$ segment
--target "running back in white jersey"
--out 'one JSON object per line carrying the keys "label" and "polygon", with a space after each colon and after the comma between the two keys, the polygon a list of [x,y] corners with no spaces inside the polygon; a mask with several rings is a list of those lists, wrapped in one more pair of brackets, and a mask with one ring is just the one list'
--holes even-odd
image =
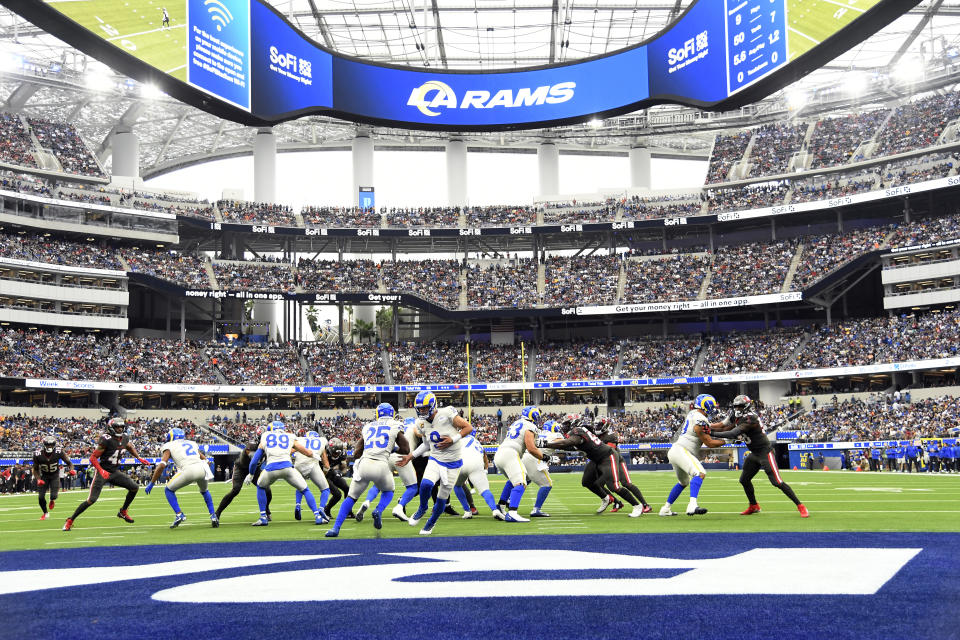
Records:
{"label": "running back in white jersey", "polygon": [[313,452],[316,457],[310,457],[303,454],[298,451],[294,451],[294,466],[299,469],[303,467],[308,467],[322,462],[321,456],[328,443],[328,439],[322,436],[318,438],[306,436],[301,436],[296,438],[296,442],[300,443],[304,448]]}
{"label": "running back in white jersey", "polygon": [[526,419],[520,418],[513,423],[509,428],[503,440],[498,446],[515,451],[519,457],[526,449],[524,442],[526,432],[532,432],[536,438],[539,430],[534,423]]}
{"label": "running back in white jersey", "polygon": [[174,440],[166,443],[161,446],[160,451],[161,457],[164,451],[169,451],[171,459],[178,469],[182,469],[191,464],[204,463],[200,456],[200,449],[195,441],[185,440]]}
{"label": "running back in white jersey", "polygon": [[445,436],[453,439],[459,434],[459,430],[453,424],[453,419],[459,415],[455,407],[444,407],[437,410],[432,421],[422,420],[418,421],[418,427],[423,434],[425,441],[429,442],[430,450],[430,456],[441,462],[455,462],[461,459],[463,440],[456,441],[449,447],[445,449],[438,449],[437,446]]}
{"label": "running back in white jersey", "polygon": [[394,418],[382,417],[363,426],[361,433],[364,443],[361,459],[371,459],[380,460],[387,464],[390,455],[394,448],[397,436],[402,430],[403,424]]}
{"label": "running back in white jersey", "polygon": [[282,462],[290,463],[290,456],[295,440],[294,436],[284,431],[267,431],[262,434],[260,442],[260,447],[264,449],[266,459],[265,466],[275,463]]}
{"label": "running back in white jersey", "polygon": [[691,410],[687,415],[683,425],[678,432],[674,442],[695,455],[699,456],[703,442],[695,431],[695,427],[698,423],[702,427],[708,427],[710,423],[707,417],[697,410]]}

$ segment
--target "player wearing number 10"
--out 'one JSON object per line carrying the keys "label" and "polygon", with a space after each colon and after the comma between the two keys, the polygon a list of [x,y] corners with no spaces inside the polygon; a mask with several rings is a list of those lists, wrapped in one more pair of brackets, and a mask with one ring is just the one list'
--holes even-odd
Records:
{"label": "player wearing number 10", "polygon": [[402,432],[403,424],[395,418],[395,410],[389,403],[381,403],[377,408],[377,419],[365,425],[362,431],[362,437],[357,441],[354,453],[355,463],[353,478],[346,498],[338,513],[334,526],[325,533],[325,537],[335,537],[339,535],[340,528],[356,502],[371,483],[381,492],[381,497],[372,515],[373,522],[376,529],[382,528],[382,513],[394,496],[394,481],[389,461],[395,445],[402,455],[409,453],[409,446]]}
{"label": "player wearing number 10", "polygon": [[178,470],[165,487],[165,495],[175,514],[175,519],[169,528],[176,528],[187,519],[181,510],[175,494],[177,490],[192,483],[196,483],[207,506],[210,516],[212,527],[220,526],[215,511],[212,497],[208,489],[208,481],[213,479],[213,474],[206,461],[206,457],[200,450],[196,442],[185,439],[184,431],[179,428],[173,428],[166,434],[166,442],[161,448],[161,461],[157,464],[150,482],[145,488],[145,492],[148,496],[171,458]]}
{"label": "player wearing number 10", "polygon": [[257,494],[260,511],[260,518],[252,524],[256,526],[267,526],[269,522],[266,512],[267,500],[265,489],[278,479],[283,479],[303,494],[308,506],[315,515],[315,524],[319,525],[324,523],[323,515],[318,509],[314,497],[302,475],[294,468],[291,459],[291,451],[297,451],[308,457],[317,457],[314,453],[307,449],[290,434],[285,432],[285,424],[280,421],[273,421],[262,435],[258,449],[251,458],[249,473],[253,475],[261,458],[266,458],[266,464],[257,482],[258,489]]}

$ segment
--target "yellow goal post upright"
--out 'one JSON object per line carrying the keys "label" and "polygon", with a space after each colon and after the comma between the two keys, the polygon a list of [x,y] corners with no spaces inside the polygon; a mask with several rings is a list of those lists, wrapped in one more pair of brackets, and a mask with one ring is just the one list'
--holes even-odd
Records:
{"label": "yellow goal post upright", "polygon": [[[525,343],[521,340],[521,379],[524,384],[526,381],[526,373],[527,369],[525,353]],[[525,385],[522,389],[522,401],[521,406],[526,406],[526,389]]]}
{"label": "yellow goal post upright", "polygon": [[467,421],[472,423],[472,396],[470,387],[471,383],[470,349],[470,345],[468,341],[466,344],[466,363],[467,385],[467,401],[468,405],[467,410]]}

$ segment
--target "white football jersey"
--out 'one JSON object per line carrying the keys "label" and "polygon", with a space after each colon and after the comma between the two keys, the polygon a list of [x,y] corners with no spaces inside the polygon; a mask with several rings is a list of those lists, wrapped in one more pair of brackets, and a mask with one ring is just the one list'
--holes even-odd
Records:
{"label": "white football jersey", "polygon": [[182,469],[191,464],[204,463],[199,454],[200,450],[196,442],[190,440],[182,439],[165,443],[161,446],[160,451],[161,457],[164,451],[169,451],[171,459],[178,469]]}
{"label": "white football jersey", "polygon": [[472,434],[463,439],[462,458],[465,463],[466,463],[473,458],[479,459],[482,467],[483,449]]}
{"label": "white football jersey", "polygon": [[557,451],[549,447],[549,443],[563,439],[562,433],[550,431],[545,431],[541,430],[537,439],[536,442],[541,451],[546,455],[554,455]]}
{"label": "white football jersey", "polygon": [[697,456],[699,456],[702,445],[702,441],[696,433],[694,428],[698,423],[702,426],[709,426],[709,419],[697,410],[691,410],[687,415],[684,423],[677,435],[675,443]]}
{"label": "white football jersey", "polygon": [[538,427],[532,422],[525,419],[521,418],[512,423],[499,447],[515,451],[519,457],[526,449],[524,442],[526,432],[531,432],[536,436],[539,432]]}
{"label": "white football jersey", "polygon": [[301,436],[296,438],[296,442],[300,443],[303,447],[315,453],[315,458],[310,457],[303,454],[298,451],[294,451],[294,464],[297,468],[306,467],[310,467],[314,464],[318,464],[322,462],[321,456],[328,443],[327,438],[322,436],[318,438],[306,436]]}
{"label": "white football jersey", "polygon": [[294,436],[284,431],[267,431],[262,434],[259,446],[265,450],[265,466],[275,463],[284,462],[290,462],[290,456],[295,440]]}
{"label": "white football jersey", "polygon": [[418,428],[430,447],[430,456],[440,462],[455,462],[461,460],[463,440],[459,440],[446,449],[438,449],[437,445],[445,437],[455,438],[460,432],[453,424],[453,419],[459,415],[455,407],[445,407],[437,409],[432,422],[423,419],[418,422]]}
{"label": "white football jersey", "polygon": [[364,446],[361,459],[373,459],[387,462],[394,448],[397,435],[402,432],[403,424],[394,418],[382,417],[374,421],[367,423],[360,432],[364,442]]}

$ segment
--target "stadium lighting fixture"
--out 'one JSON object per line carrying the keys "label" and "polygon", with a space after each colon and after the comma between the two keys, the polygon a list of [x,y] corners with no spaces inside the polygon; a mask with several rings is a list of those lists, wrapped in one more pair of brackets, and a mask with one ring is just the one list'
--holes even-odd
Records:
{"label": "stadium lighting fixture", "polygon": [[104,92],[109,90],[112,85],[112,81],[108,76],[98,73],[90,73],[86,75],[85,80],[86,86],[91,90],[97,92]]}
{"label": "stadium lighting fixture", "polygon": [[23,65],[23,58],[20,56],[4,52],[0,52],[0,71],[6,72],[7,71],[14,71],[20,69]]}
{"label": "stadium lighting fixture", "polygon": [[869,87],[869,79],[866,73],[860,72],[848,72],[844,77],[844,86],[847,92],[851,96],[856,96],[864,94]]}
{"label": "stadium lighting fixture", "polygon": [[794,87],[791,87],[785,90],[785,102],[788,109],[792,111],[801,109],[808,101],[808,93],[802,89]]}
{"label": "stadium lighting fixture", "polygon": [[144,99],[151,100],[158,99],[163,96],[162,92],[156,85],[150,84],[141,84],[139,88],[140,94]]}
{"label": "stadium lighting fixture", "polygon": [[597,129],[601,127],[602,125],[602,121],[598,119],[592,119],[586,124],[592,128]]}
{"label": "stadium lighting fixture", "polygon": [[893,77],[898,81],[904,83],[911,83],[919,79],[922,79],[924,68],[922,61],[916,56],[904,56],[897,64],[893,71]]}

